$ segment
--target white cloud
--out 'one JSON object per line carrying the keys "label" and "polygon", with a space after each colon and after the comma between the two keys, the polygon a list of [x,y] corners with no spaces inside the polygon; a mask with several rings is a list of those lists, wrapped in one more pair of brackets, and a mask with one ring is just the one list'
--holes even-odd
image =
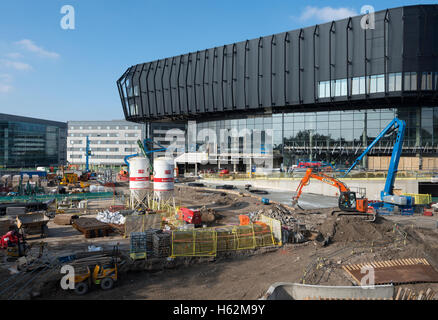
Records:
{"label": "white cloud", "polygon": [[21,62],[17,61],[13,61],[5,59],[0,59],[0,65],[2,65],[6,67],[11,68],[22,71],[32,70],[32,66],[26,63]]}
{"label": "white cloud", "polygon": [[0,93],[7,93],[11,91],[12,91],[13,88],[11,84],[9,83],[12,81],[12,77],[8,74],[0,74]]}
{"label": "white cloud", "polygon": [[10,82],[12,80],[12,76],[8,74],[0,74],[0,81],[6,82]]}
{"label": "white cloud", "polygon": [[322,7],[322,8],[310,6],[306,6],[299,18],[300,21],[315,20],[322,22],[327,22],[346,18],[358,15],[358,13],[354,9],[350,8],[342,7],[338,8],[326,7]]}
{"label": "white cloud", "polygon": [[7,57],[13,59],[19,59],[23,58],[23,55],[21,53],[13,52],[11,53],[9,53],[5,55]]}
{"label": "white cloud", "polygon": [[61,56],[57,53],[48,51],[41,47],[36,45],[32,40],[27,39],[22,40],[14,43],[18,45],[19,45],[28,51],[36,53],[44,57],[57,59]]}
{"label": "white cloud", "polygon": [[12,86],[8,84],[0,83],[0,93],[7,93],[11,91],[12,91],[13,87]]}

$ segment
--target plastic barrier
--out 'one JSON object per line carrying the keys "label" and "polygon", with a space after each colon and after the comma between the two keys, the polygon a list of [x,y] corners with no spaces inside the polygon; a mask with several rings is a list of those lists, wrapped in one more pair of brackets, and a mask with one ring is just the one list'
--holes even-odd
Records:
{"label": "plastic barrier", "polygon": [[272,246],[276,244],[272,233],[271,228],[268,224],[261,222],[240,226],[229,226],[213,228],[208,228],[188,230],[176,230],[172,232],[172,251],[171,256],[175,257],[180,256],[214,256],[219,252],[239,250],[253,249],[257,247]]}
{"label": "plastic barrier", "polygon": [[419,205],[426,205],[431,203],[432,202],[432,198],[431,194],[421,194],[407,193],[402,194],[405,196],[409,196],[414,198],[414,204]]}
{"label": "plastic barrier", "polygon": [[183,231],[173,231],[172,233],[171,244],[172,248],[171,255],[172,257],[183,256],[215,256],[217,251],[216,250],[216,232],[214,229],[210,230],[200,229],[201,230]]}
{"label": "plastic barrier", "polygon": [[264,215],[260,215],[260,216],[259,220],[267,224],[270,228],[272,232],[274,244],[282,245],[282,230],[281,223],[279,220],[268,217]]}

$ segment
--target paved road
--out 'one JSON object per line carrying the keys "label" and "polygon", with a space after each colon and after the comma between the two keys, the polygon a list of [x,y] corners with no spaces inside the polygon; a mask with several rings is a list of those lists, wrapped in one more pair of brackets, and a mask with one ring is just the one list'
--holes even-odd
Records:
{"label": "paved road", "polygon": [[[299,202],[300,207],[304,209],[315,209],[336,207],[338,204],[338,199],[335,197],[323,196],[323,195],[307,193],[302,193]],[[283,191],[276,189],[272,189],[264,188],[269,194],[262,196],[264,197],[287,205],[291,205],[292,196],[296,193],[288,191]],[[237,183],[233,181],[220,182],[204,181],[200,181],[198,182],[203,183],[208,187],[215,188],[216,185],[221,185],[225,184],[230,185],[234,185],[238,190],[245,191],[244,186],[240,181]]]}

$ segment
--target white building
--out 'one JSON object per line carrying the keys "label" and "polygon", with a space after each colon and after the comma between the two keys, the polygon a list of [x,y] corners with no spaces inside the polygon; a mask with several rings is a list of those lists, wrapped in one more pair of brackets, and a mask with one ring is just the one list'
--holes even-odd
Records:
{"label": "white building", "polygon": [[123,120],[113,120],[111,121],[68,121],[67,152],[67,161],[71,164],[85,165],[86,161],[86,157],[85,153],[86,147],[86,137],[89,136],[91,154],[89,157],[89,166],[98,165],[124,165],[124,156],[138,153],[139,151],[137,140],[143,141],[145,137],[145,125],[130,122]]}

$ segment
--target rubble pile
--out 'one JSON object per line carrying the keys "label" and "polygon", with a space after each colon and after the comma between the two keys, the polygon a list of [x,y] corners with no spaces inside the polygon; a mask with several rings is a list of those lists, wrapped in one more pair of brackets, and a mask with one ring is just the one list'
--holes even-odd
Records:
{"label": "rubble pile", "polygon": [[125,224],[126,220],[126,218],[119,212],[111,212],[108,210],[104,210],[106,211],[100,212],[97,214],[96,219],[101,222],[119,225],[121,225]]}
{"label": "rubble pile", "polygon": [[280,221],[283,226],[287,226],[292,227],[296,225],[299,221],[293,217],[290,211],[280,205],[275,205],[271,207],[273,208],[267,209],[269,210],[261,209],[257,212],[253,212],[249,214],[251,221],[256,221],[259,217],[262,214],[269,217]]}

